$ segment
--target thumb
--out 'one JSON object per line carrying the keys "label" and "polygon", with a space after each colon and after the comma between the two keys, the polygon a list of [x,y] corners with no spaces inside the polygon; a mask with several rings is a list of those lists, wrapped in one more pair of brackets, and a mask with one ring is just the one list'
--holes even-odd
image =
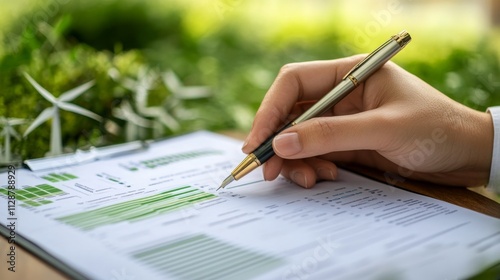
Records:
{"label": "thumb", "polygon": [[393,130],[394,122],[390,122],[389,118],[384,116],[379,108],[367,111],[350,115],[314,118],[296,125],[287,129],[274,138],[273,143],[273,148],[276,154],[281,158],[294,159],[311,157],[332,152],[359,150],[378,150],[387,145],[394,135],[390,135]]}

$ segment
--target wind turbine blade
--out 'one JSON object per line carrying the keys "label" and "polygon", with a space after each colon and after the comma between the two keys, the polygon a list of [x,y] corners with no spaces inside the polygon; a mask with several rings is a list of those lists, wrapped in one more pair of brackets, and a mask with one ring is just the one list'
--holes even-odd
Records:
{"label": "wind turbine blade", "polygon": [[120,75],[119,71],[115,68],[110,68],[107,72],[108,74],[113,80],[118,81],[120,77]]}
{"label": "wind turbine blade", "polygon": [[58,105],[58,107],[64,110],[72,112],[91,118],[96,120],[100,122],[101,120],[102,122],[102,117],[88,110],[76,105],[68,103],[60,102]]}
{"label": "wind turbine blade", "polygon": [[139,112],[144,116],[151,117],[155,118],[158,122],[174,131],[178,130],[180,125],[179,124],[171,115],[166,112],[164,108],[160,107],[148,107],[146,108],[139,108]]}
{"label": "wind turbine blade", "polygon": [[126,120],[138,126],[143,127],[151,127],[151,123],[150,120],[143,118],[139,116],[132,112],[126,111],[124,111],[124,115]]}
{"label": "wind turbine blade", "polygon": [[152,126],[151,123],[151,121],[143,118],[139,116],[135,115],[130,115],[128,116],[127,117],[127,121],[128,121],[140,127],[143,127],[148,128]]}
{"label": "wind turbine blade", "polygon": [[112,113],[113,116],[119,119],[126,120],[125,117],[125,116],[122,109],[120,108],[113,108]]}
{"label": "wind turbine blade", "polygon": [[162,79],[167,88],[173,93],[176,93],[182,86],[181,82],[180,81],[173,71],[170,70],[162,75]]}
{"label": "wind turbine blade", "polygon": [[142,127],[151,127],[151,123],[150,120],[141,117],[134,112],[131,106],[128,102],[124,102],[126,103],[122,103],[121,110],[126,121]]}
{"label": "wind turbine blade", "polygon": [[54,96],[41,86],[30,76],[25,72],[23,74],[30,83],[45,99],[54,104],[58,101],[57,100]]}
{"label": "wind turbine blade", "polygon": [[129,90],[133,91],[135,90],[137,86],[137,82],[132,79],[128,78],[124,78],[122,79],[120,84],[125,88]]}
{"label": "wind turbine blade", "polygon": [[20,135],[11,127],[9,126],[7,129],[7,135],[8,133],[11,137],[12,136],[18,140],[20,139]]}
{"label": "wind turbine blade", "polygon": [[92,80],[75,88],[65,92],[57,99],[62,102],[66,102],[71,101],[90,88],[96,83]]}
{"label": "wind turbine blade", "polygon": [[171,116],[171,115],[164,111],[161,111],[161,112],[158,117],[158,121],[159,121],[164,125],[168,127],[174,131],[176,131],[178,130],[180,126],[177,120]]}
{"label": "wind turbine blade", "polygon": [[157,73],[153,70],[148,70],[144,67],[139,70],[138,79],[138,87],[144,88],[147,90],[151,89],[154,83],[157,78]]}
{"label": "wind turbine blade", "polygon": [[25,137],[30,133],[37,127],[42,123],[51,118],[53,113],[56,108],[52,107],[48,108],[46,108],[31,124],[25,132],[24,131],[23,137]]}
{"label": "wind turbine blade", "polygon": [[211,96],[211,92],[209,88],[205,86],[191,86],[189,87],[185,87],[181,89],[174,93],[178,98],[187,100],[189,99],[193,99],[206,98]]}
{"label": "wind turbine blade", "polygon": [[18,118],[11,118],[7,119],[7,124],[11,126],[19,125],[27,122],[27,120]]}
{"label": "wind turbine blade", "polygon": [[147,89],[140,87],[139,87],[136,92],[136,105],[138,108],[142,108],[146,107],[148,95],[148,93]]}

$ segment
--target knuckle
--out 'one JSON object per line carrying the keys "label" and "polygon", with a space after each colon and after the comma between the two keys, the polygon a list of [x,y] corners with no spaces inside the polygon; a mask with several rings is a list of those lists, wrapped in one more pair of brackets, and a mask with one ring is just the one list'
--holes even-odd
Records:
{"label": "knuckle", "polygon": [[[308,135],[313,136],[315,141],[326,142],[326,143],[319,143],[321,144],[325,144],[331,140],[330,138],[335,134],[335,126],[332,122],[327,120],[327,118],[315,118],[317,119],[313,119],[313,127],[315,127],[316,133],[311,133]],[[315,134],[317,135],[312,135]]]}
{"label": "knuckle", "polygon": [[277,104],[270,103],[266,103],[265,106],[261,106],[258,110],[256,116],[254,120],[254,127],[255,125],[255,120],[259,120],[259,127],[263,125],[263,126],[268,127],[274,129],[278,128],[281,124],[285,122],[288,112],[286,112],[284,107]]}
{"label": "knuckle", "polygon": [[282,87],[281,89],[287,92],[295,91],[298,92],[298,100],[303,94],[303,87],[302,82],[300,77],[300,73],[305,65],[307,65],[307,62],[301,62],[297,63],[289,63],[282,66],[279,72],[278,76],[276,80]]}
{"label": "knuckle", "polygon": [[331,135],[333,130],[335,129],[335,127],[332,123],[332,122],[326,120],[326,119],[322,119],[317,121],[320,128],[321,137],[322,136],[327,137]]}
{"label": "knuckle", "polygon": [[285,76],[294,75],[294,74],[299,66],[301,64],[299,63],[288,63],[284,65],[283,65],[280,70],[279,73],[280,76]]}

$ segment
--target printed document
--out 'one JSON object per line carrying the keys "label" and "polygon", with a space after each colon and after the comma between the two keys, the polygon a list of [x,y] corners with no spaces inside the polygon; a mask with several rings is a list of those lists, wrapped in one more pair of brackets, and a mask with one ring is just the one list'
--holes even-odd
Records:
{"label": "printed document", "polygon": [[224,136],[203,131],[152,143],[146,150],[114,158],[68,167],[36,172],[23,169],[16,169],[15,208],[8,204],[8,173],[0,174],[0,223],[4,230],[14,223],[16,236],[22,236],[84,277],[95,279],[462,279],[473,275],[500,262],[500,220],[464,208],[387,185],[340,169],[337,181],[318,183],[313,189],[304,189],[281,177],[271,182],[264,181],[260,169],[216,192],[219,184],[242,159],[241,142]]}

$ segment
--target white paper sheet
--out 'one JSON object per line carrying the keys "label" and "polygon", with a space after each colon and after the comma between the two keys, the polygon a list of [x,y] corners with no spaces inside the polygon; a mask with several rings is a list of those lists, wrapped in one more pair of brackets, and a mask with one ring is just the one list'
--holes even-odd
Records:
{"label": "white paper sheet", "polygon": [[[243,157],[238,141],[207,132],[199,132],[156,143],[143,152],[83,165],[36,173],[25,170],[16,170],[17,192],[15,213],[16,233],[27,238],[87,277],[94,279],[388,279],[452,279],[468,277],[500,261],[500,220],[443,202],[385,185],[345,171],[340,171],[338,181],[318,183],[313,189],[305,190],[281,178],[273,182],[264,182],[259,170],[219,192],[215,191],[222,180]],[[1,194],[0,222],[4,227],[10,223],[6,196]],[[7,172],[0,175],[0,188],[7,189]]]}

